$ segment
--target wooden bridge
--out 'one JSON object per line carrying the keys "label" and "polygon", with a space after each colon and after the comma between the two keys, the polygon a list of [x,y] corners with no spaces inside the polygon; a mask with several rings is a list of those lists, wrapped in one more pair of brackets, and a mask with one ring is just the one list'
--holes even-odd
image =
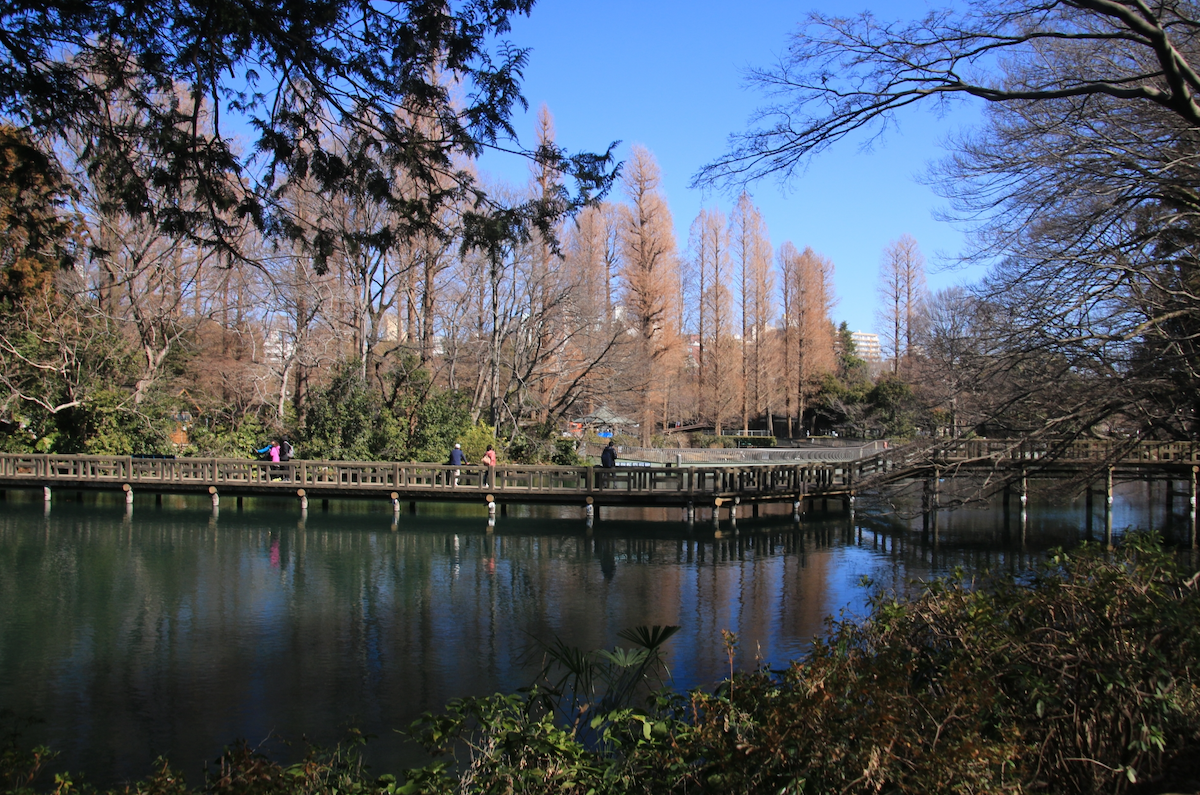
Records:
{"label": "wooden bridge", "polygon": [[296,461],[277,463],[225,458],[156,458],[22,454],[0,454],[0,488],[42,488],[48,500],[53,490],[123,490],[131,503],[135,493],[208,493],[216,506],[222,496],[273,495],[307,498],[358,497],[391,499],[396,505],[405,500],[581,505],[737,508],[738,504],[792,503],[798,511],[806,499],[845,500],[865,491],[884,488],[903,480],[938,479],[963,475],[990,476],[1023,484],[1027,477],[1107,478],[1110,494],[1113,479],[1191,478],[1194,498],[1200,446],[1193,443],[1027,442],[998,439],[919,443],[890,449],[877,445],[856,460],[638,466],[610,469],[588,466],[459,466],[403,462]]}
{"label": "wooden bridge", "polygon": [[1192,442],[1161,442],[1074,440],[1069,441],[973,439],[922,442],[876,452],[852,462],[848,476],[855,492],[884,487],[898,481],[935,477],[980,476],[995,475],[998,482],[1019,482],[1030,477],[1079,480],[1085,482],[1104,478],[1111,485],[1113,480],[1142,480],[1171,477],[1194,478],[1196,466],[1200,466],[1200,444]]}
{"label": "wooden bridge", "polygon": [[43,488],[48,500],[54,489],[124,490],[130,503],[135,493],[209,493],[217,506],[221,496],[270,495],[310,498],[350,497],[389,498],[395,503],[419,500],[500,503],[657,506],[733,506],[741,503],[794,502],[807,495],[840,493],[836,469],[826,464],[797,464],[621,467],[610,469],[588,466],[457,466],[423,463],[324,461],[297,460],[285,463],[215,458],[161,458],[4,454],[0,456],[0,488]]}

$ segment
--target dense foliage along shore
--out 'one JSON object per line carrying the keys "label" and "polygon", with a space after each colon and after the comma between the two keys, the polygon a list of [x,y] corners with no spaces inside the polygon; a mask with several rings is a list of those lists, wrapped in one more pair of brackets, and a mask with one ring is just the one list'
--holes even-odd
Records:
{"label": "dense foliage along shore", "polygon": [[[544,685],[519,693],[456,701],[406,730],[437,760],[425,768],[380,777],[363,767],[356,750],[362,737],[334,749],[311,749],[305,761],[286,768],[242,745],[232,747],[193,790],[165,759],[147,779],[112,791],[130,793],[431,793],[870,792],[1156,792],[1197,788],[1186,765],[1200,747],[1200,693],[1191,675],[1200,645],[1200,575],[1151,535],[1131,535],[1114,551],[1091,545],[1052,555],[1037,572],[1023,579],[938,580],[909,597],[878,593],[866,621],[833,620],[806,658],[781,671],[736,672],[712,692],[648,691],[661,669],[659,652],[671,628],[639,628],[622,634],[634,647],[586,654],[559,644],[548,646]],[[45,749],[24,750],[5,749],[0,774],[5,793],[91,791],[66,775],[51,776],[54,755]],[[738,639],[725,634],[731,660]]]}

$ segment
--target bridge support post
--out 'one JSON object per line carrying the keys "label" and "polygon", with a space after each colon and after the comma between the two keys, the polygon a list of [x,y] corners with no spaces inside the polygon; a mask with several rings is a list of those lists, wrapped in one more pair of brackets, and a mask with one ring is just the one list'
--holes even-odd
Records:
{"label": "bridge support post", "polygon": [[1113,492],[1113,467],[1107,468],[1106,485],[1105,529],[1105,537],[1104,542],[1107,547],[1112,547],[1112,526],[1113,522],[1112,509],[1114,499]]}
{"label": "bridge support post", "polygon": [[798,497],[793,503],[793,521],[799,523],[801,519],[802,499]]}
{"label": "bridge support post", "polygon": [[401,512],[401,505],[398,493],[392,492],[390,496],[391,498],[393,510],[393,515],[398,516]]}
{"label": "bridge support post", "polygon": [[1026,542],[1028,518],[1027,505],[1028,507],[1028,479],[1027,470],[1022,469],[1021,474],[1021,480],[1019,500],[1021,505],[1020,514],[1020,543],[1023,548]]}
{"label": "bridge support post", "polygon": [[1093,500],[1094,488],[1093,483],[1089,481],[1087,487],[1085,503],[1086,521],[1086,527],[1085,525],[1087,539],[1090,541],[1092,536],[1094,513],[1094,498]]}
{"label": "bridge support post", "polygon": [[932,523],[936,526],[936,519],[939,503],[939,490],[940,470],[935,467],[932,476],[926,479],[923,495],[923,533],[927,534]]}
{"label": "bridge support post", "polygon": [[43,486],[43,498],[46,503],[51,502],[52,497],[51,492],[51,488],[48,486]]}
{"label": "bridge support post", "polygon": [[1003,534],[1007,540],[1010,530],[1010,509],[1011,487],[1011,482],[1006,482],[1002,494],[1002,518]]}
{"label": "bridge support post", "polygon": [[218,489],[214,486],[210,486],[208,490],[211,496],[211,503],[213,508],[215,509],[219,508],[220,499]]}
{"label": "bridge support post", "polygon": [[1191,469],[1191,489],[1190,502],[1189,545],[1194,550],[1197,546],[1197,508],[1198,486],[1198,472],[1200,472],[1200,467],[1194,466]]}
{"label": "bridge support post", "polygon": [[1175,480],[1169,473],[1166,482],[1166,508],[1165,513],[1169,524],[1173,510],[1176,493],[1175,486]]}
{"label": "bridge support post", "polygon": [[127,484],[122,484],[122,489],[125,493],[125,503],[128,505],[132,505],[134,500],[132,488],[130,484],[126,483]]}
{"label": "bridge support post", "polygon": [[[496,510],[497,510],[493,495],[489,494],[485,497],[487,503],[488,519],[488,531],[490,532],[494,529],[496,517]],[[590,502],[592,498],[588,498],[589,503],[588,508],[589,516],[591,507]]]}
{"label": "bridge support post", "polygon": [[298,489],[297,494],[299,501],[302,514],[306,514],[308,509],[308,498],[305,489]]}
{"label": "bridge support post", "polygon": [[592,497],[587,497],[585,501],[585,517],[589,523],[594,520],[595,510],[594,501]]}

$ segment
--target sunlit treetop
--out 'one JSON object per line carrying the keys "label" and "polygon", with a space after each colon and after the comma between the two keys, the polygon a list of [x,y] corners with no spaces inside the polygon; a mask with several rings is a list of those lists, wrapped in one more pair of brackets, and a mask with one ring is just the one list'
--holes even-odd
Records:
{"label": "sunlit treetop", "polygon": [[81,225],[69,206],[71,190],[53,161],[31,143],[21,131],[5,125],[0,127],[0,301],[25,297],[49,287],[56,273],[71,266],[74,262],[79,248]]}
{"label": "sunlit treetop", "polygon": [[165,230],[233,251],[237,229],[249,221],[269,234],[306,239],[320,249],[320,232],[298,226],[279,200],[290,185],[302,182],[323,191],[365,192],[395,210],[398,234],[436,230],[432,218],[450,201],[466,199],[471,213],[494,217],[498,208],[485,196],[464,164],[487,147],[499,147],[553,164],[571,183],[541,200],[499,212],[503,235],[523,236],[608,188],[614,172],[609,153],[570,155],[552,144],[523,151],[509,122],[515,106],[524,106],[519,83],[529,53],[502,40],[514,15],[529,14],[534,0],[406,0],[384,3],[339,0],[172,2],[46,2],[18,0],[0,10],[0,113],[50,153],[68,141],[91,181],[104,186],[103,203],[116,211],[153,218]]}

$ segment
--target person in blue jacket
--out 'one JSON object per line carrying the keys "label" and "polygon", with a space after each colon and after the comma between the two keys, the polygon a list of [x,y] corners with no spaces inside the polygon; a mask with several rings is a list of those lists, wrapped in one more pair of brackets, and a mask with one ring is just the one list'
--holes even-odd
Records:
{"label": "person in blue jacket", "polygon": [[[456,443],[450,454],[449,460],[449,464],[453,466],[460,466],[468,463],[461,449],[461,444]],[[454,473],[454,486],[458,487],[460,471],[456,469]]]}

